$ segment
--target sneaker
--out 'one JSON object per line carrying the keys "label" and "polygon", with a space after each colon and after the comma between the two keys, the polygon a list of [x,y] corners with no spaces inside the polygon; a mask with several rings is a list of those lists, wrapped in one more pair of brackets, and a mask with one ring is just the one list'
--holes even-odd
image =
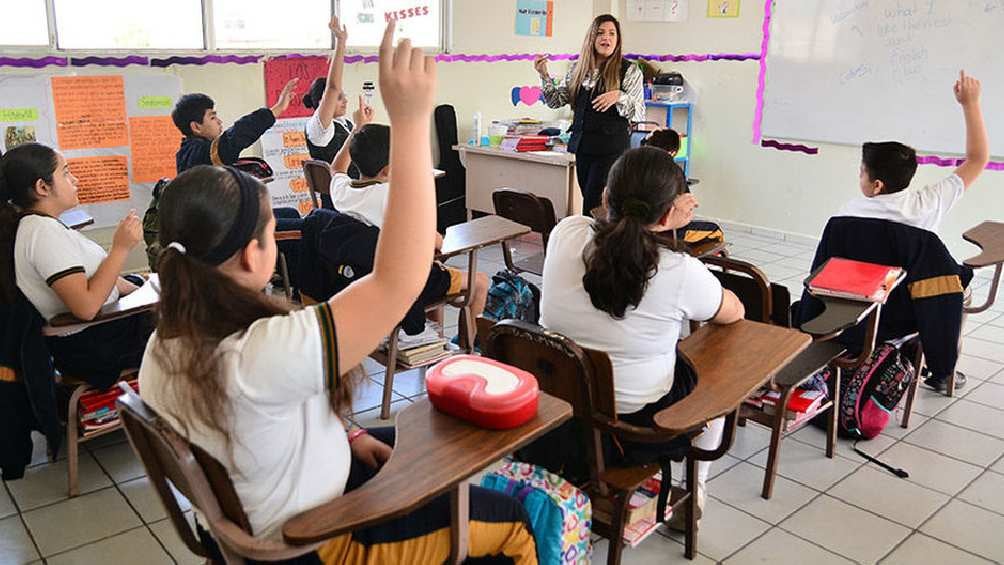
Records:
{"label": "sneaker", "polygon": [[[932,374],[924,379],[924,384],[935,391],[943,394],[947,392],[948,382],[948,377],[944,375],[934,375]],[[955,377],[955,389],[957,390],[963,388],[967,382],[967,376],[963,373],[956,370]]]}

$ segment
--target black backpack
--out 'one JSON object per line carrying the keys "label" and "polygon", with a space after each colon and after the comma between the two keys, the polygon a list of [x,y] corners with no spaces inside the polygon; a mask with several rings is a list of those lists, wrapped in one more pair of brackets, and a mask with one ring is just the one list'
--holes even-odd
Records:
{"label": "black backpack", "polygon": [[161,251],[159,240],[159,199],[163,189],[171,180],[163,177],[156,184],[153,189],[151,202],[143,217],[143,222],[144,238],[149,265],[151,272],[156,272],[157,268],[157,261],[160,255]]}

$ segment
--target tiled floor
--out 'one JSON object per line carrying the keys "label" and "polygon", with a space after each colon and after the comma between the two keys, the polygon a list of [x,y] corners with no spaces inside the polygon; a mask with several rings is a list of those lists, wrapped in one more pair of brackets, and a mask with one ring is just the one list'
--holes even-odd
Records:
{"label": "tiled floor", "polygon": [[[969,375],[969,385],[952,399],[921,390],[909,431],[894,425],[860,448],[911,473],[906,481],[858,457],[844,441],[834,459],[825,459],[823,433],[808,427],[785,439],[774,496],[769,502],[758,497],[770,434],[753,423],[741,430],[731,453],[715,464],[699,536],[699,556],[693,563],[942,563],[983,563],[1004,560],[1004,305],[969,319],[960,369]],[[65,492],[65,461],[44,463],[44,447],[39,440],[39,455],[23,480],[6,483],[0,493],[0,564],[39,562],[58,564],[123,563],[201,563],[179,540],[122,434],[114,434],[87,445],[81,459],[81,496],[68,501]],[[730,229],[731,255],[754,262],[773,278],[797,292],[813,256],[809,246]],[[636,548],[624,551],[624,563],[684,563],[682,539],[662,530]],[[367,381],[356,396],[353,419],[361,425],[380,425],[378,405],[382,394],[382,366],[366,362]],[[418,370],[398,374],[394,384],[394,413],[424,394],[423,379]],[[492,274],[501,268],[502,255],[497,248],[481,252],[479,269]],[[605,562],[606,540],[597,540],[593,561]],[[977,301],[987,289],[987,279],[976,279]],[[516,253],[536,253],[540,248],[522,243]],[[449,331],[455,334],[456,312],[448,312]],[[462,259],[450,262],[465,267]]]}

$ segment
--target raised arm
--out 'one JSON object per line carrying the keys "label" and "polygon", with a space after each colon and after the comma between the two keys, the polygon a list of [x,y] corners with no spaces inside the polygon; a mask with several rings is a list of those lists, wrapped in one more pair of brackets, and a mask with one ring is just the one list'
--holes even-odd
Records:
{"label": "raised arm", "polygon": [[395,49],[392,42],[396,20],[389,20],[380,49],[379,76],[381,94],[391,122],[390,160],[392,173],[384,224],[378,240],[373,271],[333,297],[330,302],[337,327],[341,328],[337,335],[340,368],[346,372],[360,363],[399,322],[418,296],[426,281],[433,256],[436,217],[431,152],[431,117],[436,87],[436,66],[433,58],[425,56],[421,49],[412,49],[410,40],[402,40]]}
{"label": "raised arm", "polygon": [[372,122],[374,113],[372,108],[366,104],[364,96],[360,95],[358,108],[353,114],[353,120],[354,126],[349,136],[342,145],[332,162],[330,167],[332,174],[340,173],[347,174],[351,161],[350,148],[352,136],[365,125]]}
{"label": "raised arm", "polygon": [[94,274],[89,278],[82,272],[67,275],[52,282],[52,289],[75,317],[81,320],[90,321],[96,316],[118,282],[120,273],[126,261],[129,251],[142,240],[142,224],[136,213],[132,211],[120,223],[114,235],[111,249]]}
{"label": "raised arm", "polygon": [[981,85],[980,81],[960,70],[960,79],[955,83],[954,90],[956,99],[963,108],[966,130],[966,160],[954,171],[962,180],[966,188],[972,185],[985,168],[989,160],[989,141],[980,105]]}
{"label": "raised arm", "polygon": [[341,25],[337,16],[333,16],[328,26],[337,42],[335,52],[331,57],[325,90],[318,106],[318,117],[322,129],[327,129],[331,125],[337,106],[339,97],[343,94],[343,73],[347,36],[346,26]]}
{"label": "raised arm", "polygon": [[[564,82],[559,84],[551,77],[547,68],[547,61],[550,55],[541,55],[536,58],[534,62],[534,67],[541,79],[543,100],[548,107],[553,108],[560,108],[570,103],[567,85],[572,72],[570,69]],[[574,62],[572,68],[574,70]]]}

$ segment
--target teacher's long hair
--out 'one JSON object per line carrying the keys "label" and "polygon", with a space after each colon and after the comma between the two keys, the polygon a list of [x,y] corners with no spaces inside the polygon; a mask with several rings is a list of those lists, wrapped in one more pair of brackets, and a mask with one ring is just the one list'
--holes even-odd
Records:
{"label": "teacher's long hair", "polygon": [[584,253],[585,273],[581,281],[594,307],[607,313],[614,319],[623,319],[628,308],[638,306],[643,298],[649,280],[656,275],[660,259],[661,247],[656,234],[647,228],[658,222],[670,209],[676,197],[686,191],[686,181],[682,171],[667,152],[653,147],[642,147],[627,151],[614,163],[609,172],[605,197],[607,216],[594,222],[594,240]]}
{"label": "teacher's long hair", "polygon": [[[619,89],[621,84],[622,39],[620,23],[613,15],[605,14],[598,16],[594,19],[584,40],[574,72],[568,85],[569,99],[574,107],[578,92],[584,80],[595,68],[599,68],[599,82],[606,91]],[[617,42],[613,53],[604,61],[599,61],[595,50],[595,43],[601,25],[608,22],[614,23],[617,34]]]}

